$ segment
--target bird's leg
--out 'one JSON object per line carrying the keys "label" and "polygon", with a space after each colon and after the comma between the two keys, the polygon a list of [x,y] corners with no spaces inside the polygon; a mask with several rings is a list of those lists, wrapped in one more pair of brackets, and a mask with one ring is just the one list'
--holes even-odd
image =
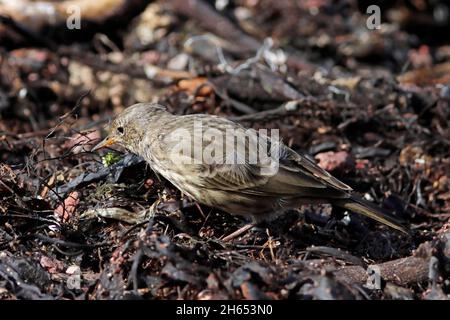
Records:
{"label": "bird's leg", "polygon": [[256,223],[251,223],[247,224],[230,234],[226,236],[222,239],[225,242],[227,242],[245,233],[256,225]]}

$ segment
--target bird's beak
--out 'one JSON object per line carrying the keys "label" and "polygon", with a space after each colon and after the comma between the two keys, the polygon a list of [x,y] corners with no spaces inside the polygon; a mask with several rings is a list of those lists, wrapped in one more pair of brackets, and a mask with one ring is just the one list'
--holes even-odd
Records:
{"label": "bird's beak", "polygon": [[91,149],[91,152],[98,150],[102,148],[110,146],[116,143],[116,139],[113,137],[107,137]]}

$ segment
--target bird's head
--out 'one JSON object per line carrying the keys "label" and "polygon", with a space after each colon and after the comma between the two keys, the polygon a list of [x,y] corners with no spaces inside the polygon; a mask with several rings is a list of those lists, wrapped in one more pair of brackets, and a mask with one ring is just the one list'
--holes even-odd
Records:
{"label": "bird's head", "polygon": [[151,103],[138,103],[127,108],[112,121],[109,127],[109,133],[107,137],[93,148],[91,151],[93,151],[116,144],[120,145],[130,150],[131,152],[138,153],[138,147],[146,132],[148,132],[152,126],[159,117],[167,113],[166,108],[160,105]]}

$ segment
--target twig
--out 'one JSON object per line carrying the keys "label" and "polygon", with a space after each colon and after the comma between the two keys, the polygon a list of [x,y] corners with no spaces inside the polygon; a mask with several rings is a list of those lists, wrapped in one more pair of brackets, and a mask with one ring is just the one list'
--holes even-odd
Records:
{"label": "twig", "polygon": [[[213,9],[213,7],[208,5],[204,2],[199,0],[191,0],[187,1],[183,0],[172,0],[167,2],[169,7],[176,12],[198,22],[203,28],[241,47],[244,54],[251,52],[257,52],[262,46],[262,42],[248,35],[242,31],[226,18]],[[313,70],[317,68],[311,63],[291,54],[288,54],[286,64],[297,70]]]}
{"label": "twig", "polygon": [[274,119],[295,114],[299,109],[299,104],[305,104],[304,108],[308,108],[309,105],[314,102],[317,102],[317,100],[313,98],[307,98],[303,99],[290,101],[281,105],[280,107],[273,109],[240,116],[231,117],[228,119],[235,121],[248,121],[252,122],[273,120]]}
{"label": "twig", "polygon": [[55,52],[57,51],[57,47],[56,43],[49,39],[41,36],[40,35],[19,22],[8,16],[0,15],[0,23],[10,27],[19,34],[25,38],[29,40],[29,45],[34,44],[38,46],[43,46],[48,48]]}
{"label": "twig", "polygon": [[[417,251],[426,252],[426,256],[420,256],[414,255],[404,258],[394,260],[379,264],[369,266],[370,269],[375,271],[380,277],[386,281],[393,282],[399,285],[406,285],[412,283],[416,283],[424,281],[428,279],[428,273],[431,256],[431,245],[428,241],[421,245]],[[334,272],[335,276],[341,280],[350,284],[357,283],[366,283],[369,277],[367,270],[360,266],[346,266]]]}
{"label": "twig", "polygon": [[67,241],[66,241],[59,239],[52,238],[39,234],[33,234],[35,235],[31,235],[28,237],[32,237],[48,243],[65,246],[65,247],[80,248],[84,248],[88,249],[101,247],[105,246],[109,246],[112,244],[105,242],[97,244],[83,244]]}

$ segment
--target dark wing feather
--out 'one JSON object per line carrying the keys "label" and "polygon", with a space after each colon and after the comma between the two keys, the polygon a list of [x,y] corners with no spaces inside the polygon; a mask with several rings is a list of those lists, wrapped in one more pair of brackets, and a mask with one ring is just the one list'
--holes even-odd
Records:
{"label": "dark wing feather", "polygon": [[352,188],[341,181],[334,177],[328,172],[306,157],[300,155],[291,149],[285,148],[288,150],[287,155],[284,159],[280,159],[280,162],[284,164],[287,167],[293,170],[298,170],[305,171],[312,175],[326,186],[331,187],[338,190],[345,191],[352,191]]}

